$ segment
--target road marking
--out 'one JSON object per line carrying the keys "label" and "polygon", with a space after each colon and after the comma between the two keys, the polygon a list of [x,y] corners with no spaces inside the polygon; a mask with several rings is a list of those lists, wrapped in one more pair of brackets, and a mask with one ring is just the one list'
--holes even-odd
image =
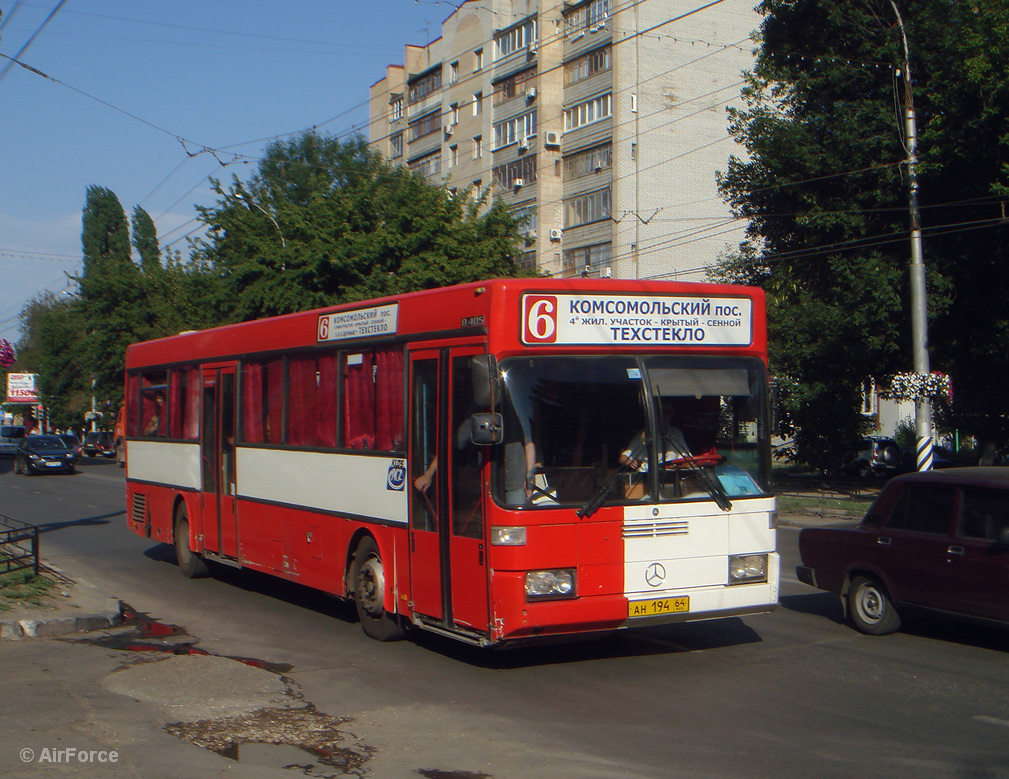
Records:
{"label": "road marking", "polygon": [[972,719],[987,724],[996,725],[1009,728],[1009,720],[1001,719],[984,715],[975,715]]}

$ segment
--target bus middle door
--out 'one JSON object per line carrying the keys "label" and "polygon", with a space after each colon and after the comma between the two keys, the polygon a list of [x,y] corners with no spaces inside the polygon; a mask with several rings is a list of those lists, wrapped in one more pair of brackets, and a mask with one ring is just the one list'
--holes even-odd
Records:
{"label": "bus middle door", "polygon": [[235,503],[236,487],[235,456],[235,366],[204,368],[202,376],[202,410],[200,450],[203,514],[202,527],[203,551],[237,559],[238,552],[237,520]]}

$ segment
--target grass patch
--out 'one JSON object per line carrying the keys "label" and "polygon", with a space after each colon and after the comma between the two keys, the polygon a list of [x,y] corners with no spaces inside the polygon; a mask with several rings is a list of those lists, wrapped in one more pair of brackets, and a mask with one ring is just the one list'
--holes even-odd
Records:
{"label": "grass patch", "polygon": [[842,518],[860,519],[865,513],[871,501],[863,501],[847,498],[832,498],[823,496],[791,495],[777,495],[777,510],[783,514],[826,515]]}
{"label": "grass patch", "polygon": [[43,575],[34,576],[30,570],[22,570],[0,574],[0,612],[7,611],[19,606],[36,607],[42,607],[51,605],[51,591],[57,584]]}

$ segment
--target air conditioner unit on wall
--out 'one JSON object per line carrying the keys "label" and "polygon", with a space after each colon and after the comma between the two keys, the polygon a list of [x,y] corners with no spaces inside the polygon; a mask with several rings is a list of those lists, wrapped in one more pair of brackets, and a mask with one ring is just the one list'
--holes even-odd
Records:
{"label": "air conditioner unit on wall", "polygon": [[536,99],[537,91],[536,87],[529,87],[526,92],[526,99],[530,101]]}
{"label": "air conditioner unit on wall", "polygon": [[546,132],[544,138],[544,146],[548,148],[559,148],[561,143],[561,134],[557,132]]}
{"label": "air conditioner unit on wall", "polygon": [[559,228],[554,228],[550,230],[550,241],[560,241],[562,238],[563,230]]}
{"label": "air conditioner unit on wall", "polygon": [[513,180],[513,185],[516,189],[517,188],[524,186],[526,182],[523,178],[517,178]]}
{"label": "air conditioner unit on wall", "polygon": [[445,135],[451,135],[453,134],[455,123],[449,123],[444,126],[444,131]]}
{"label": "air conditioner unit on wall", "polygon": [[529,149],[529,139],[526,137],[522,137],[518,142],[518,148],[521,150],[525,150]]}

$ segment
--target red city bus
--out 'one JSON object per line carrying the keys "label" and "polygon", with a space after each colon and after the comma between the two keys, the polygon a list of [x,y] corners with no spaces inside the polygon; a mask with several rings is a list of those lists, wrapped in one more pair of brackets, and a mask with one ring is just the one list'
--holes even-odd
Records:
{"label": "red city bus", "polygon": [[777,605],[779,560],[775,549],[775,502],[769,488],[770,454],[763,291],[739,286],[605,279],[508,279],[461,285],[226,326],[133,345],[126,352],[127,521],[135,533],[173,545],[185,576],[203,575],[208,561],[269,573],[353,600],[366,634],[381,640],[397,638],[411,625],[484,647],[642,626],[768,612]]}

